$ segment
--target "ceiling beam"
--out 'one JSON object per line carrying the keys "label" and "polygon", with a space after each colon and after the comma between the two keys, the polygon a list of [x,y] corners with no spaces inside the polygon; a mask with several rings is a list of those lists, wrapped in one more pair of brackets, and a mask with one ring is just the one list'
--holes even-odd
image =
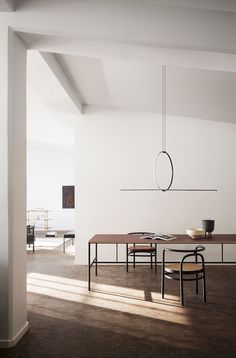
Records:
{"label": "ceiling beam", "polygon": [[61,85],[73,103],[81,114],[83,113],[83,105],[81,99],[79,95],[66,74],[62,68],[56,57],[53,53],[41,52],[40,53],[41,55],[44,60]]}
{"label": "ceiling beam", "polygon": [[138,44],[124,42],[112,43],[108,41],[90,41],[49,36],[41,36],[33,34],[18,32],[18,35],[28,49],[52,53],[106,59],[114,59],[126,61],[131,61],[152,62],[160,65],[165,64],[169,66],[210,70],[232,72],[236,72],[236,52],[211,51],[210,49],[194,49],[166,47],[156,45],[144,46],[142,43]]}
{"label": "ceiling beam", "polygon": [[9,12],[14,11],[14,4],[13,0],[0,0],[0,13],[1,11],[5,12]]}

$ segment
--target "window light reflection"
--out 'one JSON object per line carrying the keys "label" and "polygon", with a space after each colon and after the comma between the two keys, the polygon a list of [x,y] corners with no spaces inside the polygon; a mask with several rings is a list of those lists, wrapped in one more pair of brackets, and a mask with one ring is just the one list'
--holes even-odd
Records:
{"label": "window light reflection", "polygon": [[[175,323],[182,325],[189,325],[190,323],[184,308],[167,304],[166,301],[161,300],[160,294],[151,292],[152,301],[146,301],[144,291],[125,287],[120,287],[96,283],[91,284],[93,291],[87,291],[87,282],[73,279],[50,275],[35,273],[29,273],[27,280],[27,290],[32,293],[54,297],[60,299],[69,301],[122,312]],[[176,296],[167,296],[167,298],[177,300]]]}

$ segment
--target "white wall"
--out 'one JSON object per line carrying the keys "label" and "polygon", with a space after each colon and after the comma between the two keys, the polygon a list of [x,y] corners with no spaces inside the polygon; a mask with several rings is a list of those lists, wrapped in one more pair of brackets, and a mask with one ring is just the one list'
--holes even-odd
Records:
{"label": "white wall", "polygon": [[[49,230],[71,230],[75,228],[75,209],[62,209],[62,185],[75,185],[74,171],[75,165],[73,151],[66,151],[54,146],[42,147],[30,147],[28,147],[27,158],[27,210],[39,208],[50,210],[49,217],[50,218],[49,225]],[[40,225],[40,223],[36,221],[36,227]]]}
{"label": "white wall", "polygon": [[[236,152],[236,125],[196,119],[167,117],[167,148],[174,161],[175,173],[173,188],[217,188],[219,192],[120,192],[120,188],[134,187],[153,188],[154,184],[152,173],[152,168],[155,155],[161,150],[161,122],[156,113],[127,112],[103,108],[88,107],[86,113],[78,120],[77,131],[77,196],[79,200],[77,206],[79,212],[77,226],[78,239],[76,256],[78,263],[86,263],[87,257],[87,242],[96,233],[123,233],[142,230],[175,233],[184,233],[188,227],[201,227],[201,220],[205,218],[213,218],[216,222],[215,233],[235,233],[236,227],[235,215],[236,211],[236,193],[235,189],[236,175],[236,164],[233,157]],[[111,249],[107,248],[107,253],[111,253]]]}

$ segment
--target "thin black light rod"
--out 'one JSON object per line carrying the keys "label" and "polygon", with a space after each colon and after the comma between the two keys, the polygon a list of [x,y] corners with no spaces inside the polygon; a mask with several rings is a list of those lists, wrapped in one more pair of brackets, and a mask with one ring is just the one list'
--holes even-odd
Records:
{"label": "thin black light rod", "polygon": [[162,65],[162,151],[166,151],[166,65]]}
{"label": "thin black light rod", "polygon": [[[165,191],[176,191],[182,192],[186,191],[193,192],[216,192],[219,190],[215,189],[201,189],[189,188],[183,189],[185,188],[173,189],[175,188],[166,190]],[[144,191],[148,192],[149,191],[163,191],[165,190],[158,189],[136,188],[123,188],[119,190],[125,192],[131,192]]]}

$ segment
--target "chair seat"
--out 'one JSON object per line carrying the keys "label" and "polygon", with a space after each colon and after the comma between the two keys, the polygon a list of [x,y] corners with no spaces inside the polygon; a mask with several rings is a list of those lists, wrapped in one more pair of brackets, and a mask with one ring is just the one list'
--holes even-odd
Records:
{"label": "chair seat", "polygon": [[129,247],[129,251],[134,252],[154,252],[156,251],[155,247],[147,246],[138,246],[137,245]]}
{"label": "chair seat", "polygon": [[[183,273],[194,273],[201,272],[203,269],[202,264],[190,263],[184,263],[183,266]],[[175,273],[173,272],[179,273],[180,271],[180,263],[174,263],[170,264],[166,264],[165,266],[165,270],[166,272]]]}

